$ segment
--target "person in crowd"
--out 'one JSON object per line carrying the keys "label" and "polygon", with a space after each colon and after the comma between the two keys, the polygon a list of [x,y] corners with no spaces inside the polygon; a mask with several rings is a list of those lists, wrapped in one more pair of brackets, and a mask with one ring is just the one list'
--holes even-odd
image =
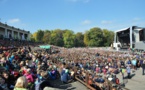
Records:
{"label": "person in crowd", "polygon": [[130,76],[131,72],[131,68],[130,65],[127,65],[126,69],[128,76],[127,75],[128,79],[132,78]]}
{"label": "person in crowd", "polygon": [[142,70],[142,75],[145,75],[145,61],[144,59],[142,66],[141,64]]}
{"label": "person in crowd", "polygon": [[26,78],[28,82],[28,84],[32,84],[34,81],[33,74],[32,76],[31,70],[32,69],[28,68],[26,74],[23,75],[26,77]]}
{"label": "person in crowd", "polygon": [[11,75],[6,71],[5,70],[2,74],[2,78],[4,79],[7,84],[8,88],[11,90],[13,90],[14,84],[15,84],[14,81],[16,78],[15,79],[13,74]]}
{"label": "person in crowd", "polygon": [[70,79],[69,69],[68,68],[64,69],[61,73],[61,81],[64,83],[68,83],[68,82]]}
{"label": "person in crowd", "polygon": [[0,76],[0,90],[9,90],[8,86],[4,79]]}
{"label": "person in crowd", "polygon": [[125,67],[123,65],[120,69],[121,74],[122,76],[122,80],[124,80],[124,75],[126,71]]}
{"label": "person in crowd", "polygon": [[137,62],[135,57],[133,58],[132,59],[132,63],[134,70],[138,69],[136,67]]}
{"label": "person in crowd", "polygon": [[[36,85],[41,82],[48,81],[44,76],[45,76],[43,72],[44,70],[45,72],[46,70],[48,79],[53,80],[57,79],[57,75],[59,76],[60,74],[60,79],[64,84],[69,83],[70,79],[74,79],[75,75],[76,76],[82,80],[83,82],[88,83],[93,86],[96,85],[104,84],[103,80],[104,80],[103,76],[111,75],[113,74],[117,74],[121,71],[123,79],[126,72],[125,72],[126,70],[129,76],[130,69],[132,69],[131,65],[135,66],[133,68],[138,67],[137,64],[138,62],[143,67],[144,67],[143,61],[142,63],[139,61],[144,59],[140,56],[139,58],[132,54],[133,53],[128,53],[118,52],[118,53],[110,51],[106,51],[99,49],[79,48],[72,48],[68,49],[59,47],[53,46],[52,50],[55,51],[60,51],[58,52],[54,52],[53,54],[49,54],[43,50],[33,50],[33,48],[32,47],[30,51],[29,48],[25,48],[28,43],[25,43],[21,41],[19,43],[15,42],[13,43],[18,44],[22,44],[20,45],[13,45],[15,46],[19,46],[19,48],[15,51],[12,50],[4,51],[1,57],[0,58],[0,63],[1,67],[4,67],[9,73],[13,74],[14,78],[21,76],[25,76],[28,83],[29,84],[34,84],[34,81]],[[98,76],[96,80],[92,79],[97,75],[95,74],[102,74],[102,77]],[[11,85],[6,79],[5,81],[8,86]],[[33,44],[32,43],[33,47],[38,46],[34,44]],[[90,82],[86,81],[86,79],[90,79]],[[93,83],[97,81],[98,78],[98,84]],[[87,75],[88,70],[90,73],[90,75]],[[100,79],[100,77],[102,79],[102,83]],[[55,49],[55,47],[58,49],[56,50]],[[144,73],[144,69],[143,68],[143,73]],[[17,71],[20,70],[20,72]]]}
{"label": "person in crowd", "polygon": [[18,78],[14,88],[14,90],[29,90],[27,88],[28,84],[27,79],[23,76],[22,76]]}

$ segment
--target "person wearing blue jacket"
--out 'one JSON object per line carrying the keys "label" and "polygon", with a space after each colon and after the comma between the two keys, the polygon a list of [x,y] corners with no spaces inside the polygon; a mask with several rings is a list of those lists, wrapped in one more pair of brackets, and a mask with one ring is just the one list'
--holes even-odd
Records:
{"label": "person wearing blue jacket", "polygon": [[70,80],[69,76],[70,78],[69,74],[69,70],[68,69],[64,69],[63,71],[62,69],[61,76],[61,81],[64,83],[68,83],[69,79]]}
{"label": "person wearing blue jacket", "polygon": [[141,64],[142,70],[142,75],[144,75],[145,73],[144,74],[145,68],[145,61],[144,59],[142,66]]}
{"label": "person wearing blue jacket", "polygon": [[126,70],[128,75],[128,79],[130,79],[131,69],[129,65],[126,67]]}
{"label": "person wearing blue jacket", "polygon": [[11,64],[14,59],[14,55],[12,55],[9,59],[9,60]]}

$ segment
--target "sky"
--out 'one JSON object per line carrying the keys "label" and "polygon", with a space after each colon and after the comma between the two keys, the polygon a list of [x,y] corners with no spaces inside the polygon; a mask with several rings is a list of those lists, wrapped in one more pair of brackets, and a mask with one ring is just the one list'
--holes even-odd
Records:
{"label": "sky", "polygon": [[145,0],[0,0],[0,22],[6,23],[11,26],[29,31],[32,33],[36,32],[39,29],[45,30],[64,29],[69,29],[74,31],[75,33],[80,32],[84,32],[89,29],[95,27],[99,27],[103,29],[107,29],[113,31],[132,26],[133,25],[143,27],[145,27]]}

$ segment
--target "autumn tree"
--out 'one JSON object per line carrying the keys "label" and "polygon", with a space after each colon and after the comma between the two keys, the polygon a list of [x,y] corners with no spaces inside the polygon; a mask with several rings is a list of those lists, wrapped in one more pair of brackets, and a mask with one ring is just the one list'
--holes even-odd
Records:
{"label": "autumn tree", "polygon": [[106,30],[108,29],[103,29],[103,36],[104,36],[103,40],[104,46],[110,46],[111,44],[112,43],[113,43],[114,36],[114,32],[112,31]]}
{"label": "autumn tree", "polygon": [[63,31],[59,29],[58,29],[51,31],[51,33],[50,44],[56,45],[59,46],[63,46],[64,45],[63,36]]}
{"label": "autumn tree", "polygon": [[79,32],[75,34],[75,43],[74,41],[75,47],[83,47],[84,45],[84,40],[83,42],[84,36],[81,32]]}
{"label": "autumn tree", "polygon": [[38,42],[42,42],[43,41],[44,31],[42,30],[38,30],[36,36],[36,41]]}
{"label": "autumn tree", "polygon": [[49,44],[50,44],[51,36],[51,32],[49,30],[45,30],[44,32],[43,41],[44,43]]}
{"label": "autumn tree", "polygon": [[98,47],[103,45],[103,33],[101,29],[97,27],[93,28],[90,29],[90,30],[85,33],[85,37],[84,40],[86,45],[92,47]]}
{"label": "autumn tree", "polygon": [[64,34],[63,33],[64,46],[68,48],[74,47],[74,41],[75,35],[74,37],[74,32],[70,30],[66,30]]}
{"label": "autumn tree", "polygon": [[38,30],[37,32],[33,33],[31,37],[31,41],[35,41],[40,42],[40,41],[42,42],[43,41],[44,43],[63,47],[69,47],[67,48],[74,47],[82,47],[84,46],[95,47],[110,46],[113,41],[114,33],[113,31],[110,31],[106,29],[101,30],[103,29],[96,27],[93,28],[92,28],[84,33],[84,34],[80,32],[76,33],[76,34],[71,30],[66,29],[66,30],[57,29],[53,30],[49,31],[51,30]]}
{"label": "autumn tree", "polygon": [[30,41],[35,42],[35,38],[32,33],[30,36]]}

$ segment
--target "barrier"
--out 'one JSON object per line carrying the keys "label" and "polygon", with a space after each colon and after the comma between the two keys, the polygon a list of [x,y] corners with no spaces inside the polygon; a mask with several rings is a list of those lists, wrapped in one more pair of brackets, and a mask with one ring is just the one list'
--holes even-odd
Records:
{"label": "barrier", "polygon": [[96,89],[92,87],[83,81],[78,78],[77,77],[76,75],[75,78],[75,79],[84,85],[91,90],[96,90]]}
{"label": "barrier", "polygon": [[[113,88],[113,83],[107,79],[105,79],[107,82],[109,90],[112,90]],[[121,90],[131,90],[129,89],[124,87],[119,84],[116,84],[116,86],[121,88]]]}
{"label": "barrier", "polygon": [[[92,90],[97,90],[91,86],[78,78],[78,74],[76,77],[75,75],[75,79],[84,85],[89,89]],[[114,86],[113,88],[113,83],[107,79],[105,79],[105,82],[107,82],[107,88],[106,86],[107,90],[113,90]],[[127,88],[123,87],[120,85],[116,85],[116,86],[121,88],[121,90],[130,90]],[[100,84],[96,85],[99,86],[99,85]],[[102,88],[99,89],[102,90]]]}

